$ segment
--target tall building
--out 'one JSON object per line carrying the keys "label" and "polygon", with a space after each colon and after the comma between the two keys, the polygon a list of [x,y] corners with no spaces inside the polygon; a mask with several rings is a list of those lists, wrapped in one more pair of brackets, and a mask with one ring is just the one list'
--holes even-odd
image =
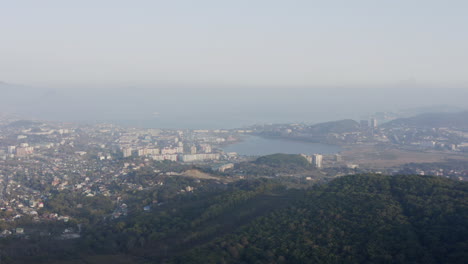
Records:
{"label": "tall building", "polygon": [[144,148],[143,149],[139,149],[138,152],[138,156],[145,156],[149,154],[149,153],[148,149]]}
{"label": "tall building", "polygon": [[162,149],[161,150],[161,154],[164,155],[168,154],[170,155],[179,153],[183,153],[183,147],[166,147]]}
{"label": "tall building", "polygon": [[150,148],[152,149],[148,149],[148,154],[151,155],[156,155],[160,154],[160,150],[157,148]]}
{"label": "tall building", "polygon": [[32,147],[18,147],[20,148],[16,148],[16,155],[19,157],[23,157],[33,153],[34,152],[34,148]]}
{"label": "tall building", "polygon": [[191,162],[209,160],[219,160],[220,158],[220,154],[216,153],[207,153],[209,154],[204,153],[201,153],[197,154],[180,154],[178,160],[184,162]]}
{"label": "tall building", "polygon": [[16,146],[8,146],[8,154],[14,154],[16,149]]}
{"label": "tall building", "polygon": [[132,149],[130,148],[125,148],[123,149],[122,150],[124,159],[125,158],[132,156]]}
{"label": "tall building", "polygon": [[212,148],[211,147],[209,144],[201,144],[200,147],[202,151],[202,152],[206,153],[210,153],[212,152]]}
{"label": "tall building", "polygon": [[311,157],[313,157],[313,165],[317,168],[322,168],[323,155],[317,154],[315,154]]}
{"label": "tall building", "polygon": [[197,149],[195,145],[194,145],[192,146],[191,146],[190,150],[190,154],[197,154]]}
{"label": "tall building", "polygon": [[166,160],[175,161],[173,162],[178,161],[178,155],[176,154],[161,154],[157,155],[152,155],[152,159],[156,161],[162,161]]}
{"label": "tall building", "polygon": [[377,119],[373,118],[371,120],[371,128],[377,128],[378,124],[377,123]]}
{"label": "tall building", "polygon": [[337,162],[341,162],[342,160],[342,156],[338,154],[335,154],[335,161]]}

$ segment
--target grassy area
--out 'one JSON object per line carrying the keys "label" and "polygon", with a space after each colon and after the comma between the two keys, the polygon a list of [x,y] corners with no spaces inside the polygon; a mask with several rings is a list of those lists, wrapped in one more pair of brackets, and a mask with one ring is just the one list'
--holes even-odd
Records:
{"label": "grassy area", "polygon": [[440,152],[425,152],[411,151],[388,147],[383,148],[375,145],[359,145],[350,147],[341,153],[345,161],[358,164],[365,167],[374,168],[385,168],[403,165],[409,163],[425,163],[442,162],[451,159],[459,159],[468,161],[468,157],[466,155],[458,154],[451,154]]}

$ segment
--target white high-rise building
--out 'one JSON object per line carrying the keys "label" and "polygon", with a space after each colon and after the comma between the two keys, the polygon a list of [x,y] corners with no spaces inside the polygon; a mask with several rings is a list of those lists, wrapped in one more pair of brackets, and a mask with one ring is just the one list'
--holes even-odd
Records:
{"label": "white high-rise building", "polygon": [[313,157],[313,165],[317,168],[322,168],[322,166],[323,156],[319,154],[314,154]]}
{"label": "white high-rise building", "polygon": [[148,155],[148,149],[144,148],[140,149],[138,151],[138,156],[144,156]]}
{"label": "white high-rise building", "polygon": [[16,149],[16,146],[8,146],[8,154],[14,154]]}
{"label": "white high-rise building", "polygon": [[212,148],[211,147],[209,144],[201,144],[200,147],[202,151],[202,152],[206,153],[210,153],[212,152]]}
{"label": "white high-rise building", "polygon": [[123,149],[122,150],[124,159],[125,158],[132,156],[132,149],[130,148],[125,148]]}
{"label": "white high-rise building", "polygon": [[190,150],[190,154],[197,154],[197,149],[195,145],[194,145],[192,146],[191,146]]}
{"label": "white high-rise building", "polygon": [[34,148],[32,147],[18,147],[20,148],[16,148],[16,154],[18,157],[22,157],[32,154],[34,152]]}
{"label": "white high-rise building", "polygon": [[371,128],[377,128],[378,124],[377,123],[377,119],[373,118],[372,117],[370,124],[371,122]]}

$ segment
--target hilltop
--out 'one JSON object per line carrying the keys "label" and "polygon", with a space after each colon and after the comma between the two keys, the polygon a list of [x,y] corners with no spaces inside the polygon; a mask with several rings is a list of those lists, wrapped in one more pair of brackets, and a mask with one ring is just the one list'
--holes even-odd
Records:
{"label": "hilltop", "polygon": [[341,120],[328,122],[316,124],[309,127],[306,129],[311,133],[324,134],[333,133],[337,133],[352,132],[359,131],[360,127],[359,123],[357,121],[350,119],[343,119],[345,120]]}
{"label": "hilltop", "polygon": [[356,175],[342,177],[307,191],[286,189],[277,182],[266,179],[234,182],[223,189],[207,191],[184,197],[148,212],[133,210],[127,218],[116,221],[100,221],[96,225],[87,227],[83,238],[74,245],[48,245],[49,249],[35,250],[36,257],[23,257],[24,262],[51,263],[51,253],[60,249],[61,263],[66,259],[74,260],[68,263],[97,263],[114,260],[117,254],[130,263],[331,263],[465,263],[468,256],[466,251],[468,232],[467,224],[468,214],[468,184],[437,177],[406,176]]}
{"label": "hilltop", "polygon": [[452,127],[466,129],[468,128],[468,111],[461,111],[463,112],[449,113],[427,113],[418,115],[413,117],[396,119],[387,123],[382,126],[386,127],[394,127],[398,126],[417,127],[437,128],[444,127]]}
{"label": "hilltop", "polygon": [[175,259],[172,263],[347,263],[465,263],[468,258],[466,250],[468,230],[467,226],[468,212],[468,184],[456,182],[440,178],[416,176],[399,176],[395,177],[368,175],[343,177],[309,192],[290,207],[273,211],[268,215],[257,219],[234,233],[216,240]]}
{"label": "hilltop", "polygon": [[263,156],[252,162],[258,165],[264,165],[274,167],[286,167],[293,166],[306,167],[309,165],[308,162],[303,156],[294,154],[288,154],[276,153],[278,154],[274,154]]}

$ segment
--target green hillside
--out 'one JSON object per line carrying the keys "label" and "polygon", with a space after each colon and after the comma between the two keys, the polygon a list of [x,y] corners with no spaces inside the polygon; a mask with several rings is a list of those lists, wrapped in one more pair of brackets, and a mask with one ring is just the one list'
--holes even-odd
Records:
{"label": "green hillside", "polygon": [[209,244],[193,250],[181,257],[175,258],[174,263],[354,263],[467,263],[468,254],[468,184],[456,182],[440,178],[413,176],[390,177],[382,176],[349,176],[334,181],[327,185],[309,192],[303,199],[293,206],[273,212],[267,216],[259,218],[234,234],[220,238]]}
{"label": "green hillside", "polygon": [[308,132],[315,134],[341,133],[359,131],[360,127],[359,123],[354,120],[349,119],[345,119],[345,120],[334,121],[316,124],[311,126],[307,128]]}
{"label": "green hillside", "polygon": [[303,156],[294,154],[284,154],[279,153],[275,154],[263,156],[257,159],[254,163],[260,165],[265,165],[273,167],[288,167],[293,166],[306,167],[309,165],[308,162]]}
{"label": "green hillside", "polygon": [[[81,239],[61,244],[56,241],[52,244],[37,242],[22,257],[4,258],[9,263],[88,263],[114,262],[116,254],[129,263],[466,263],[468,254],[468,184],[437,177],[357,175],[339,178],[308,190],[288,190],[279,182],[265,179],[238,181],[228,185],[186,195],[160,206],[155,206],[149,211],[135,210],[133,204],[129,204],[129,217],[114,220],[105,219],[86,227]],[[22,241],[23,247],[33,242]],[[154,194],[148,191],[149,198]],[[8,252],[7,246],[3,252]]]}

